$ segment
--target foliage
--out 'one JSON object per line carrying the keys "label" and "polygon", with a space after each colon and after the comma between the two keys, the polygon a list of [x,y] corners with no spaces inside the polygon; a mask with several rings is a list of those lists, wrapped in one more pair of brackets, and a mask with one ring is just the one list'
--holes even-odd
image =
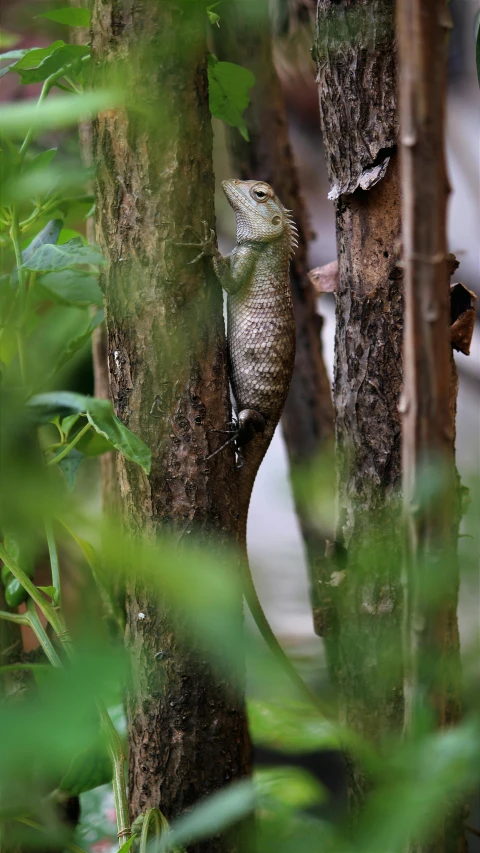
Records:
{"label": "foliage", "polygon": [[[143,440],[116,417],[110,403],[80,392],[74,372],[84,362],[92,334],[104,320],[98,274],[106,262],[98,247],[87,242],[82,232],[94,200],[84,186],[90,176],[68,152],[68,136],[60,131],[86,115],[121,104],[119,90],[88,90],[89,49],[57,40],[47,47],[6,51],[0,74],[16,74],[22,84],[43,84],[39,99],[3,106],[0,111],[0,150],[2,181],[0,204],[0,312],[1,408],[0,551],[5,607],[0,613],[1,629],[27,627],[36,635],[41,651],[35,659],[11,653],[14,643],[1,648],[0,673],[0,815],[9,843],[27,831],[45,836],[51,845],[65,841],[55,807],[65,794],[89,793],[90,815],[99,818],[98,786],[106,783],[115,794],[117,831],[125,832],[125,760],[118,706],[129,683],[116,593],[135,573],[143,576],[155,595],[186,612],[189,630],[202,640],[205,654],[228,674],[241,669],[246,646],[252,685],[248,716],[255,745],[276,751],[278,766],[259,768],[253,780],[229,785],[168,826],[160,812],[140,816],[136,838],[126,840],[122,849],[152,849],[151,827],[159,850],[172,850],[222,831],[255,812],[259,852],[308,853],[324,848],[339,853],[401,853],[412,836],[420,838],[432,833],[448,802],[471,791],[476,784],[480,742],[478,697],[465,685],[470,704],[464,722],[448,731],[437,732],[429,714],[420,715],[408,742],[392,731],[390,741],[375,745],[336,720],[334,696],[328,720],[294,694],[278,666],[254,636],[243,637],[235,613],[239,594],[235,556],[195,545],[181,547],[166,535],[156,541],[130,538],[119,521],[98,521],[94,458],[111,450],[124,455],[143,477],[149,474],[152,453]],[[334,810],[328,790],[301,765],[303,757],[323,750],[343,751],[355,757],[372,782],[372,792],[353,836],[346,833],[344,815]],[[243,116],[254,79],[248,71],[209,56],[210,111],[248,136]],[[331,481],[323,459],[300,482],[314,524],[331,526]],[[72,8],[43,13],[43,19],[71,26],[87,26],[86,11]],[[83,578],[77,595],[81,605],[69,612],[66,591],[72,568]],[[99,840],[100,830],[91,823],[91,837],[80,829],[76,840],[87,847]],[[374,542],[370,554],[381,560],[399,559],[383,543],[380,555]],[[475,540],[462,552],[465,568],[474,567]],[[221,21],[212,4],[206,11],[212,25]],[[401,650],[389,648],[388,660],[399,663]],[[48,567],[48,578],[39,582],[38,567]],[[441,566],[432,586],[439,587]],[[50,97],[53,87],[65,93]]]}

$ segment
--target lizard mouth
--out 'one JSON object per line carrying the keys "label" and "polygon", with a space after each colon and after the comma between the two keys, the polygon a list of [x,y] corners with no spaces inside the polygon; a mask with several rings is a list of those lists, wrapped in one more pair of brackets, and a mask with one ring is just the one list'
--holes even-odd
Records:
{"label": "lizard mouth", "polygon": [[234,181],[228,180],[222,182],[222,188],[230,204],[234,210],[241,209],[246,207],[250,208],[254,213],[257,209],[253,201],[237,189]]}

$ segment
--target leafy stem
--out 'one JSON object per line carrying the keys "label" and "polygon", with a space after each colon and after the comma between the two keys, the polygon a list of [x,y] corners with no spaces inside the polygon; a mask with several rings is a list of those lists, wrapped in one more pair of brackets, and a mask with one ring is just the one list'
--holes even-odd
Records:
{"label": "leafy stem", "polygon": [[35,610],[33,602],[30,600],[27,606],[27,610],[24,614],[12,613],[5,611],[0,611],[0,618],[12,622],[30,627],[36,636],[47,658],[53,666],[59,667],[61,664],[60,660]]}
{"label": "leafy stem", "polygon": [[70,451],[77,444],[90,428],[91,426],[89,422],[75,435],[75,436],[70,443],[65,446],[63,450],[54,457],[47,462],[47,466],[58,464]]}

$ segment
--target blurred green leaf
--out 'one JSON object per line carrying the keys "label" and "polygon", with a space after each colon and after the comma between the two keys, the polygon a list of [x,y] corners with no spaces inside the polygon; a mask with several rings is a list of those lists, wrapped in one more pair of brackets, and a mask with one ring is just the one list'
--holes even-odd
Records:
{"label": "blurred green leaf", "polygon": [[73,27],[89,27],[90,23],[90,14],[88,9],[72,7],[73,8],[66,8],[58,9],[35,16],[38,18],[42,18],[67,25]]}
{"label": "blurred green leaf", "polygon": [[32,259],[37,250],[46,245],[55,244],[62,229],[63,225],[63,220],[50,220],[23,251],[22,256],[23,263],[21,268],[28,268],[24,265]]}
{"label": "blurred green leaf", "polygon": [[424,839],[435,832],[438,822],[442,820],[449,808],[478,785],[478,768],[480,764],[480,741],[478,723],[474,721],[467,721],[453,728],[425,735],[408,741],[400,741],[389,760],[384,756],[382,779],[378,780],[363,812],[359,836],[359,852],[364,853],[382,853],[386,850],[398,852],[405,850],[412,838]]}
{"label": "blurred green leaf", "polygon": [[29,166],[32,168],[42,168],[50,164],[57,152],[57,148],[53,148],[44,151],[37,155],[31,160],[29,162]]}
{"label": "blurred green leaf", "polygon": [[248,141],[249,137],[247,127],[243,115],[250,102],[249,92],[255,83],[255,78],[251,71],[241,66],[227,62],[219,62],[214,55],[210,54],[208,60],[209,102],[212,115],[230,125],[238,128],[242,136]]}
{"label": "blurred green leaf", "polygon": [[107,745],[100,743],[93,745],[83,753],[75,757],[68,771],[57,787],[70,796],[75,796],[107,783],[112,779],[112,762]]}
{"label": "blurred green leaf", "polygon": [[66,480],[69,490],[73,490],[76,480],[77,475],[81,464],[85,458],[85,454],[81,452],[74,446],[67,455],[57,463],[59,468],[62,472]]}
{"label": "blurred green leaf", "polygon": [[55,376],[86,344],[90,339],[93,332],[103,322],[104,318],[103,310],[96,313],[89,323],[86,329],[81,334],[69,339],[65,347],[59,355],[57,360],[54,364],[50,373],[50,377]]}
{"label": "blurred green leaf", "polygon": [[291,809],[306,809],[324,802],[326,798],[326,792],[320,783],[308,772],[300,767],[286,766],[269,768],[257,768],[254,778],[260,809],[264,803],[269,805],[273,799],[280,808]]}
{"label": "blurred green leaf", "polygon": [[173,850],[175,846],[184,845],[204,839],[222,832],[230,826],[244,818],[254,810],[256,801],[255,788],[252,782],[245,780],[231,785],[213,794],[207,799],[197,804],[191,812],[180,818],[172,824],[171,833],[159,842],[159,853],[166,853]]}
{"label": "blurred green leaf", "polygon": [[74,238],[61,246],[50,243],[41,246],[22,264],[22,268],[38,272],[51,272],[73,268],[79,264],[92,264],[100,265],[108,262],[94,245],[84,246],[81,238]]}
{"label": "blurred green leaf", "polygon": [[312,706],[305,703],[293,702],[280,704],[251,699],[248,706],[249,723],[253,741],[257,743],[264,744],[287,753],[306,752],[321,749],[339,749],[342,745],[340,726],[322,720]]}
{"label": "blurred green leaf", "polygon": [[0,62],[11,60],[4,66],[0,70],[0,78],[4,76],[16,63],[19,59],[23,57],[28,51],[27,49],[12,50],[0,55]]}
{"label": "blurred green leaf", "polygon": [[0,136],[7,137],[14,135],[20,136],[27,132],[30,128],[34,131],[47,130],[51,131],[55,129],[77,123],[81,119],[101,111],[114,108],[123,102],[123,96],[119,91],[109,90],[98,90],[79,94],[51,97],[38,106],[37,100],[22,101],[0,107]]}
{"label": "blurred green leaf", "polygon": [[57,301],[66,304],[91,305],[103,306],[103,295],[94,276],[83,271],[66,269],[60,272],[53,272],[40,276],[35,287],[46,289],[45,298],[53,298]]}
{"label": "blurred green leaf", "polygon": [[[0,28],[0,48],[11,47],[18,43],[22,40],[22,36],[18,34],[9,32]],[[0,55],[0,60],[2,58]]]}

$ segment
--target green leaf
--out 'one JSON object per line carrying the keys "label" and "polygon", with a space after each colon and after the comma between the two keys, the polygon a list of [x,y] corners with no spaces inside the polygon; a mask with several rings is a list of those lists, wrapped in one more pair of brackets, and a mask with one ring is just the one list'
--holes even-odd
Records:
{"label": "green leaf", "polygon": [[65,45],[65,41],[58,40],[48,46],[43,48],[32,48],[22,52],[22,56],[16,63],[15,70],[30,69],[36,67],[46,58],[57,50]]}
{"label": "green leaf", "polygon": [[75,446],[67,455],[56,464],[61,471],[65,478],[69,491],[73,490],[78,472],[81,464],[85,458],[85,453],[80,452]]}
{"label": "green leaf", "polygon": [[60,272],[51,272],[39,277],[36,287],[45,289],[45,298],[52,298],[64,304],[85,305],[94,304],[100,307],[103,305],[103,295],[94,276],[79,270],[64,270]]}
{"label": "green leaf", "polygon": [[21,136],[31,128],[35,131],[46,130],[51,130],[77,123],[80,119],[103,110],[114,108],[125,100],[120,90],[97,90],[79,94],[51,97],[39,105],[36,99],[8,104],[0,109],[0,133],[1,137]]}
{"label": "green leaf", "polygon": [[65,415],[69,412],[85,413],[90,423],[97,432],[111,442],[115,449],[122,453],[127,459],[140,465],[147,475],[150,471],[151,463],[151,451],[141,438],[135,435],[115,416],[110,401],[85,396],[69,392],[58,391],[37,395],[29,400],[27,405],[38,423],[49,422],[57,414]]}
{"label": "green leaf", "polygon": [[230,125],[238,128],[242,136],[248,141],[249,137],[247,127],[242,115],[250,102],[249,92],[255,83],[255,78],[252,72],[241,66],[231,63],[218,61],[211,53],[208,59],[209,102],[211,114]]}
{"label": "green leaf", "polygon": [[38,586],[38,588],[48,596],[49,596],[51,600],[55,603],[56,603],[58,593],[56,587],[49,585],[51,586]]}
{"label": "green leaf", "polygon": [[90,23],[90,14],[88,9],[78,8],[62,8],[36,16],[36,18],[42,18],[64,24],[73,27],[89,27]]}
{"label": "green leaf", "polygon": [[22,268],[37,272],[51,272],[73,268],[78,264],[104,264],[108,262],[94,245],[84,246],[81,238],[74,238],[61,246],[57,246],[50,243],[40,246],[22,266]]}
{"label": "green leaf", "polygon": [[77,62],[90,53],[90,49],[87,45],[64,44],[57,47],[38,64],[33,67],[25,67],[29,59],[29,54],[27,54],[17,63],[10,69],[19,73],[23,84],[30,84],[44,81],[63,67],[67,70],[74,66]]}

